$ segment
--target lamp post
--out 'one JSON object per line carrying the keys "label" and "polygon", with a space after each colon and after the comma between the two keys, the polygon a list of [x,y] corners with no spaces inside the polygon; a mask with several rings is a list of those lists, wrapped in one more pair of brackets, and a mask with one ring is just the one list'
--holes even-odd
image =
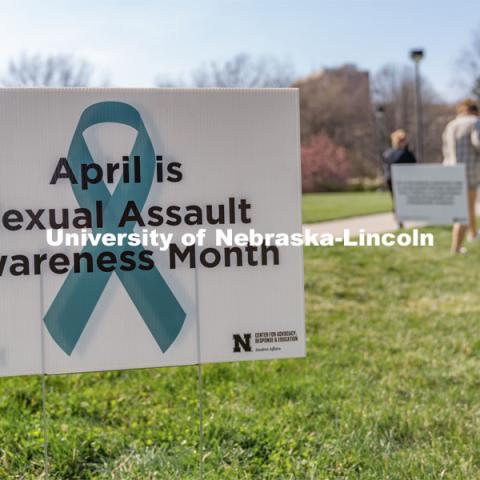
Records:
{"label": "lamp post", "polygon": [[413,60],[415,69],[415,100],[416,122],[416,150],[417,160],[419,163],[423,161],[423,128],[422,110],[421,87],[421,83],[420,70],[419,66],[421,61],[424,57],[424,49],[412,49],[410,52],[410,58]]}
{"label": "lamp post", "polygon": [[377,150],[378,160],[379,176],[381,176],[383,171],[383,164],[382,155],[383,151],[382,144],[382,137],[383,123],[385,111],[385,107],[380,104],[375,107],[374,112],[375,120],[374,124],[375,128],[375,138]]}

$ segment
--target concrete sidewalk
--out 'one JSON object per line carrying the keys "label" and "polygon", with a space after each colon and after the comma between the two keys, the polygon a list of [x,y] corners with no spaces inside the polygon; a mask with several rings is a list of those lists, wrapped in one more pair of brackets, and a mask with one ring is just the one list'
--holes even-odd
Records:
{"label": "concrete sidewalk", "polygon": [[[312,224],[304,224],[303,229],[308,228],[314,233],[330,233],[336,236],[343,235],[344,229],[349,229],[352,236],[357,236],[361,228],[369,233],[381,233],[398,230],[398,225],[394,218],[393,213],[385,213],[360,216],[329,221]],[[426,224],[419,222],[408,222],[404,227],[411,228],[424,226]]]}

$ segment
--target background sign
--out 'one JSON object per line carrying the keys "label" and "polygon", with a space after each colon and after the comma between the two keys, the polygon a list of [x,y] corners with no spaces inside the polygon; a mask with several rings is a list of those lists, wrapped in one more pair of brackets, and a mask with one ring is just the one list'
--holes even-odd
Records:
{"label": "background sign", "polygon": [[[216,230],[301,233],[301,207],[298,102],[297,90],[27,89],[0,89],[0,375],[72,372],[305,356],[303,293],[303,254],[301,248],[257,246],[229,247],[214,244]],[[163,246],[97,244],[48,246],[45,238],[50,228],[53,236],[74,233],[88,235],[173,234],[173,241]],[[205,228],[205,244],[188,247],[179,242],[184,233],[195,233]]]}
{"label": "background sign", "polygon": [[434,224],[468,223],[468,213],[465,165],[446,166],[442,165],[392,165],[393,187],[397,220],[402,221],[414,220]]}

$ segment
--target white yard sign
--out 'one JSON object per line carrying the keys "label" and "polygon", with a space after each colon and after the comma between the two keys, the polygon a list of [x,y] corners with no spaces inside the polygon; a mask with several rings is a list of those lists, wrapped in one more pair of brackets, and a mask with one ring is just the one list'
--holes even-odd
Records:
{"label": "white yard sign", "polygon": [[[241,246],[218,246],[214,241],[218,230],[248,233],[252,228],[259,232],[301,232],[298,95],[296,90],[28,89],[1,89],[0,102],[0,376],[44,373],[59,373],[305,356],[302,249],[297,247]],[[47,245],[48,230],[55,241],[75,232],[89,238],[89,245]],[[148,236],[153,233],[160,238],[158,246],[127,245],[129,235]],[[179,240],[184,233],[204,235],[203,241],[188,247]],[[103,243],[97,243],[96,234],[104,237]],[[123,237],[121,246],[113,241]]]}
{"label": "white yard sign", "polygon": [[392,165],[393,188],[395,201],[396,215],[399,221],[406,221],[410,220],[423,221],[429,224],[438,224],[467,223],[468,215],[465,165],[446,166],[442,165]]}

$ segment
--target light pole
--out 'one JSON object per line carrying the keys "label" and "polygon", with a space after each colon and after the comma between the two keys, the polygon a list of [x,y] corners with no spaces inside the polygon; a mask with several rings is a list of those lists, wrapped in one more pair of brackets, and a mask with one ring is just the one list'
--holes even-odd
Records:
{"label": "light pole", "polygon": [[385,107],[382,105],[377,105],[374,110],[375,122],[374,121],[375,133],[375,139],[379,165],[379,176],[383,175],[383,162],[382,155],[383,151],[382,144],[382,137],[383,123],[385,111]]}
{"label": "light pole", "polygon": [[415,69],[415,100],[416,122],[416,145],[417,153],[416,151],[417,160],[420,164],[423,160],[423,128],[422,110],[421,87],[421,81],[419,65],[424,56],[424,49],[414,49],[410,51],[410,58],[413,60]]}

